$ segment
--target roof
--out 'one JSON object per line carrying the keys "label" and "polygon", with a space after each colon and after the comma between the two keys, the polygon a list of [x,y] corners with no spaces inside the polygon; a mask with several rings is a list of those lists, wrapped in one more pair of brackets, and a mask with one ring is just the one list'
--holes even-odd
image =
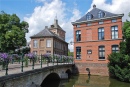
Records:
{"label": "roof", "polygon": [[[77,19],[74,23],[73,21],[72,24],[83,22],[85,22],[97,20],[105,19],[115,17],[121,17],[125,14],[116,14],[102,10],[98,8],[95,7],[97,6],[93,7],[93,9],[82,17],[78,20]],[[105,13],[104,17],[100,18],[99,19],[98,14],[100,11]],[[90,14],[92,15],[92,19],[88,20],[87,19],[87,15]]]}
{"label": "roof", "polygon": [[54,36],[54,34],[46,28],[44,29],[38,33],[32,36],[31,37],[31,38],[36,37],[41,37],[50,36]]}
{"label": "roof", "polygon": [[59,27],[58,20],[56,19],[54,19],[54,24],[51,25],[49,29],[51,30],[52,29],[59,29],[65,32],[60,26]]}
{"label": "roof", "polygon": [[[45,29],[44,29],[38,33],[30,37],[30,38],[34,38],[45,37],[54,37],[59,39],[65,42],[62,38],[57,35],[49,30],[46,25]],[[66,43],[67,43],[67,42],[66,41]]]}

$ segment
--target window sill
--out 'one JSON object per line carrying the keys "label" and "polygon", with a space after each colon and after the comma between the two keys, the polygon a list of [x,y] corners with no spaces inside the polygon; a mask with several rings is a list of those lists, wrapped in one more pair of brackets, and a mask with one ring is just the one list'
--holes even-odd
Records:
{"label": "window sill", "polygon": [[86,59],[86,61],[93,61],[93,59]]}
{"label": "window sill", "polygon": [[106,61],[106,59],[98,59],[98,61]]}
{"label": "window sill", "polygon": [[83,60],[81,59],[74,59],[77,60]]}

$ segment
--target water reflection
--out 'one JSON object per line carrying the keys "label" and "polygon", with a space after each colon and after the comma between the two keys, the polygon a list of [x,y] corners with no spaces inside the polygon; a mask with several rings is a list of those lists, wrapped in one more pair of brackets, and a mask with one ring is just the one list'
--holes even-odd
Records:
{"label": "water reflection", "polygon": [[50,81],[52,82],[49,81],[48,83],[44,84],[45,85],[41,87],[130,87],[130,83],[126,83],[118,81],[114,79],[110,79],[109,77],[99,76],[92,76],[88,77],[88,75],[81,75],[77,76],[74,76],[70,79],[69,80],[55,81]]}
{"label": "water reflection", "polygon": [[60,80],[54,80],[48,81],[50,80],[46,81],[42,84],[42,86],[40,87],[59,87],[60,83]]}

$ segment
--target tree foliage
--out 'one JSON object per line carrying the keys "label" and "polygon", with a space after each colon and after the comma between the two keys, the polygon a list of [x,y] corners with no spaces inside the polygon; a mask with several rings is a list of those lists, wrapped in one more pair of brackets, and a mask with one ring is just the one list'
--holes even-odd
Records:
{"label": "tree foliage", "polygon": [[24,31],[28,31],[28,23],[24,21],[21,22],[19,18],[16,14],[12,14],[12,15],[6,13],[2,11],[0,14],[0,51],[3,52],[8,52],[13,51],[18,47],[26,45],[26,40],[25,36],[26,32]]}
{"label": "tree foliage", "polygon": [[68,56],[72,56],[73,58],[73,52],[70,52],[70,49],[68,49]]}
{"label": "tree foliage", "polygon": [[113,53],[108,56],[109,63],[108,64],[110,74],[119,80],[127,82],[130,82],[130,21],[126,20],[126,22],[124,22],[123,30],[123,34],[124,42],[123,40],[120,44],[120,52],[118,53]]}
{"label": "tree foliage", "polygon": [[109,71],[111,74],[113,76],[118,79],[122,81],[129,82],[130,82],[130,72],[129,74],[130,70],[130,56],[128,55],[123,54],[119,53],[113,53],[108,56],[109,61],[110,61],[108,65],[109,69]]}

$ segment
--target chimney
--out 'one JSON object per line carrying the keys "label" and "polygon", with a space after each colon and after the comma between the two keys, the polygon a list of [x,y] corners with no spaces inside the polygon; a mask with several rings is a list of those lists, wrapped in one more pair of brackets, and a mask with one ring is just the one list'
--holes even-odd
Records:
{"label": "chimney", "polygon": [[96,5],[94,3],[93,8],[96,8]]}
{"label": "chimney", "polygon": [[56,19],[54,19],[54,27],[57,28],[58,28],[58,20]]}
{"label": "chimney", "polygon": [[48,29],[48,26],[45,26],[45,29]]}

